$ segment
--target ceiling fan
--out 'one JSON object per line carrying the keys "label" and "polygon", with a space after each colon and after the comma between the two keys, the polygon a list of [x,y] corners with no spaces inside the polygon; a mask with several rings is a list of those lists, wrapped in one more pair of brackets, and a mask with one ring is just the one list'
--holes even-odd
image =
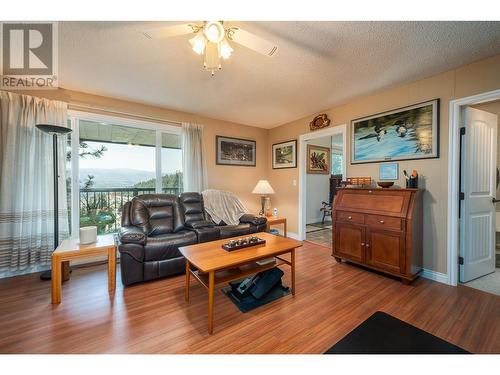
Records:
{"label": "ceiling fan", "polygon": [[201,24],[189,23],[163,27],[143,31],[143,34],[150,39],[157,39],[190,34],[195,34],[189,41],[194,52],[200,55],[204,55],[204,69],[211,72],[212,77],[216,71],[221,69],[221,59],[228,59],[233,51],[229,42],[234,42],[267,56],[273,56],[277,50],[277,46],[270,42],[256,35],[235,26],[226,26],[223,21],[206,21]]}

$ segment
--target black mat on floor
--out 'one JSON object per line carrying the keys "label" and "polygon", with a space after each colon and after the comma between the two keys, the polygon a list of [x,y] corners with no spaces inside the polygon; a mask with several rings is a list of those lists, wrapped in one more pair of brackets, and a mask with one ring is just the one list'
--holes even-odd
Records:
{"label": "black mat on floor", "polygon": [[324,353],[326,354],[470,354],[467,351],[420,329],[383,312],[378,311],[371,316],[338,342]]}
{"label": "black mat on floor", "polygon": [[245,313],[266,304],[285,296],[291,293],[290,288],[284,285],[277,285],[268,292],[263,298],[259,299],[254,298],[251,294],[241,299],[238,298],[232,291],[232,287],[230,286],[223,288],[222,292],[227,295],[230,299],[238,308],[241,312]]}

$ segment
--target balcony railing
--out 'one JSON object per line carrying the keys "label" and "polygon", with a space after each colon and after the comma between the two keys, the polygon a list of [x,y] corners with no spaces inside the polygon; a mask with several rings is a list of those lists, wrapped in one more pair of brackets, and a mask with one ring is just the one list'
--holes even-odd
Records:
{"label": "balcony railing", "polygon": [[[120,228],[122,208],[125,203],[129,201],[134,197],[143,194],[155,194],[155,188],[90,188],[88,189],[80,189],[80,197],[79,201],[80,209],[80,227],[93,225],[97,226],[98,234],[109,233],[115,232]],[[163,193],[179,195],[184,190],[180,187],[169,187],[161,189]]]}

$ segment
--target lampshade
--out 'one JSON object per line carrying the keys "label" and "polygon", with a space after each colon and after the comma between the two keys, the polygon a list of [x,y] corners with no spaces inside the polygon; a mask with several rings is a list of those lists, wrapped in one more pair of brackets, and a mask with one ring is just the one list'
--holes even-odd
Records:
{"label": "lampshade", "polygon": [[48,124],[37,124],[36,127],[40,130],[46,133],[53,134],[65,134],[69,133],[73,130],[71,129],[66,127]]}
{"label": "lampshade", "polygon": [[274,194],[275,192],[268,181],[266,180],[259,180],[257,184],[254,188],[252,192],[254,194],[265,195],[270,194]]}

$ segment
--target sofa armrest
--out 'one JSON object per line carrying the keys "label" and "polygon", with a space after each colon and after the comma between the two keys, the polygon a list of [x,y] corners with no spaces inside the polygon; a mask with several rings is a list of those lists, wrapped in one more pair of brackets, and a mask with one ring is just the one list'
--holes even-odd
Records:
{"label": "sofa armrest", "polygon": [[138,244],[142,245],[146,244],[146,236],[140,228],[132,226],[128,226],[126,227],[122,227],[120,228],[119,239],[121,243],[125,244],[129,243],[134,244]]}
{"label": "sofa armrest", "polygon": [[246,223],[258,226],[261,225],[265,224],[267,222],[267,218],[266,217],[256,216],[252,214],[244,214],[244,215],[240,217],[240,223]]}

